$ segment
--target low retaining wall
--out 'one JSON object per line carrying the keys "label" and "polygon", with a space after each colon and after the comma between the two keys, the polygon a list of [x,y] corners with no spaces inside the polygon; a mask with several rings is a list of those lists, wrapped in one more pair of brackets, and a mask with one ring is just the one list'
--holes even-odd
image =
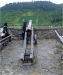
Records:
{"label": "low retaining wall", "polygon": [[[39,40],[40,39],[44,39],[42,38],[47,39],[55,39],[56,37],[56,35],[54,31],[57,30],[60,35],[63,35],[63,28],[48,28],[46,29],[34,29],[34,33],[36,33]],[[13,35],[17,37],[18,39],[19,35],[19,32],[21,32],[21,29],[19,29],[9,28],[9,29]]]}

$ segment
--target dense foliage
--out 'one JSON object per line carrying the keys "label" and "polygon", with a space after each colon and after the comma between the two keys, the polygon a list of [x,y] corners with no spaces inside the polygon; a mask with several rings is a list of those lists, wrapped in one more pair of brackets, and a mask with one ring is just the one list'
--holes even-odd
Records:
{"label": "dense foliage", "polygon": [[28,19],[32,19],[33,23],[36,25],[41,25],[39,24],[44,25],[49,25],[54,24],[58,25],[56,24],[61,25],[62,25],[63,18],[62,11],[62,6],[63,4],[55,4],[51,2],[47,1],[37,1],[33,2],[24,2],[20,3],[22,2],[12,3],[6,4],[6,5],[0,8],[0,14],[1,12],[0,17],[0,25],[1,25],[5,22],[12,23],[14,25],[18,25],[16,26],[21,25],[22,21],[23,17],[24,18],[28,21],[30,20]]}

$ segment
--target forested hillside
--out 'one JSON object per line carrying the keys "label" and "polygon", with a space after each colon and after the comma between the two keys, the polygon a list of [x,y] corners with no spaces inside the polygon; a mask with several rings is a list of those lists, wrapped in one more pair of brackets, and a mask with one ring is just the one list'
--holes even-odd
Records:
{"label": "forested hillside", "polygon": [[12,3],[6,4],[6,5],[0,8],[0,14],[1,12],[0,19],[0,26],[2,26],[4,22],[7,22],[13,25],[14,26],[15,25],[19,26],[22,25],[22,19],[26,19],[28,23],[29,19],[32,19],[34,25],[36,26],[39,25],[37,26],[42,25],[47,25],[45,26],[50,25],[62,25],[63,18],[62,7],[63,4],[56,4],[46,1],[36,1],[34,2],[24,2],[20,3],[22,2]]}

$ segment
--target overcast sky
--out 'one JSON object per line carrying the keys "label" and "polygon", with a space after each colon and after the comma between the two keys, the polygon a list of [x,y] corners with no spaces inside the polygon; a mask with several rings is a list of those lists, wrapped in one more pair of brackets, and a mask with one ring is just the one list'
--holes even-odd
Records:
{"label": "overcast sky", "polygon": [[5,1],[1,0],[0,3],[0,7],[4,6],[6,4],[16,2],[24,2],[37,1],[50,1],[57,4],[63,3],[63,0],[3,0]]}

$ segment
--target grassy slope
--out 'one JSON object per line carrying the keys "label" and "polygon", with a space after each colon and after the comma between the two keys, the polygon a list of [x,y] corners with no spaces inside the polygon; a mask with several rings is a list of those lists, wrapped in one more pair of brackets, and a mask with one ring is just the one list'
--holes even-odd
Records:
{"label": "grassy slope", "polygon": [[[16,11],[18,12],[12,11],[13,12],[6,11],[5,13],[3,12],[1,16],[1,21],[2,25],[1,23],[2,26],[4,22],[7,22],[13,25],[16,25],[18,27],[22,25],[22,19],[26,19],[27,21],[28,22],[31,18],[32,20],[32,21],[35,27],[37,27],[38,24],[38,26],[41,25],[46,25],[44,26],[48,25],[57,24],[61,24],[63,22],[59,21],[53,23],[50,21],[54,18],[51,16],[55,14],[59,15],[59,13],[55,11],[53,12],[54,11],[49,12],[41,11],[30,11],[21,13],[23,12],[21,11]],[[61,16],[60,15],[60,17],[61,17]]]}

